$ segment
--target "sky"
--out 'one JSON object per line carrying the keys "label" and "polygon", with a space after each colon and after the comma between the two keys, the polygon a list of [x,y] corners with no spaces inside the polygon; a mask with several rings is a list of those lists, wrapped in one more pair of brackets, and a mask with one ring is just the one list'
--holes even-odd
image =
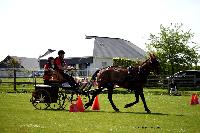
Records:
{"label": "sky", "polygon": [[[130,41],[142,49],[146,50],[145,42],[147,44],[150,34],[156,34],[160,32],[160,25],[166,26],[170,26],[171,23],[182,23],[185,31],[191,30],[194,34],[193,41],[200,45],[200,19],[199,15],[200,11],[200,0],[0,0],[0,61],[4,59],[7,55],[23,57],[37,58],[49,49],[58,50],[62,49],[66,52],[65,57],[71,57],[92,56],[94,44],[94,40],[85,39],[85,35],[105,37],[121,38]],[[55,52],[48,56],[57,56],[57,52]]]}

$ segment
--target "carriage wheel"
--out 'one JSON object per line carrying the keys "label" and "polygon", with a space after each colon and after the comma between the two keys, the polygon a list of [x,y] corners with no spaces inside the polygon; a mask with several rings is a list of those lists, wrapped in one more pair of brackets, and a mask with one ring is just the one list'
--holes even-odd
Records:
{"label": "carriage wheel", "polygon": [[62,91],[59,95],[58,100],[59,100],[59,104],[61,109],[65,109],[69,107],[67,105],[72,102],[73,96],[73,94],[68,94],[64,93],[63,95]]}
{"label": "carriage wheel", "polygon": [[56,99],[52,100],[52,104],[51,102],[50,107],[52,109],[58,110],[59,109],[64,109],[63,106],[65,102],[64,98],[64,94],[62,92],[58,92],[58,97]]}
{"label": "carriage wheel", "polygon": [[47,91],[43,89],[40,89],[36,91],[36,95],[32,97],[32,102],[33,106],[37,109],[46,109],[50,106],[51,98],[49,92],[47,92]]}

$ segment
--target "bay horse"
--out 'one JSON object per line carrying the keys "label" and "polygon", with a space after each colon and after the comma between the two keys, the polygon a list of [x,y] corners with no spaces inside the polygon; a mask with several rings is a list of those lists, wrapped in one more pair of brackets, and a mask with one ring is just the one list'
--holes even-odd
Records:
{"label": "bay horse", "polygon": [[147,82],[147,78],[150,73],[150,72],[154,72],[156,75],[160,74],[160,64],[155,55],[150,53],[150,57],[140,65],[136,67],[133,67],[125,68],[113,66],[100,69],[95,72],[92,77],[92,80],[96,80],[98,84],[98,89],[96,89],[92,96],[91,100],[87,103],[85,105],[86,110],[89,106],[91,106],[93,102],[95,97],[104,89],[107,88],[108,92],[108,98],[113,109],[117,112],[120,110],[115,106],[115,105],[112,99],[113,90],[115,85],[117,85],[121,88],[124,88],[135,92],[135,96],[136,100],[132,103],[126,104],[124,108],[126,108],[130,107],[139,102],[139,95],[144,105],[144,108],[147,113],[151,113],[151,112],[147,106],[144,95],[143,90],[143,88],[146,82]]}

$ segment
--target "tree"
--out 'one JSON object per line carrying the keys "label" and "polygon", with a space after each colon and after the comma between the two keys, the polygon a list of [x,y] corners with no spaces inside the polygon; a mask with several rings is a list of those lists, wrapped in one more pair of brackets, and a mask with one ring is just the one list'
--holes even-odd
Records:
{"label": "tree", "polygon": [[186,32],[182,31],[181,29],[183,25],[184,24],[171,24],[170,27],[165,27],[162,25],[160,25],[160,31],[159,36],[154,35],[150,33],[150,42],[146,44],[147,47],[149,52],[155,52],[160,60],[162,71],[163,69],[163,74],[172,74],[176,72],[181,70],[192,69],[193,65],[197,65],[198,61],[197,45],[191,48],[188,44],[191,43],[195,43],[190,41],[193,37],[194,35],[190,30]]}
{"label": "tree", "polygon": [[0,66],[1,65],[6,68],[22,68],[20,61],[13,57],[8,55],[4,60],[0,62]]}
{"label": "tree", "polygon": [[8,64],[12,66],[13,68],[13,73],[14,75],[13,74],[14,78],[14,91],[16,91],[16,68],[20,66],[20,64],[16,59],[12,58],[11,57],[9,61],[8,59]]}

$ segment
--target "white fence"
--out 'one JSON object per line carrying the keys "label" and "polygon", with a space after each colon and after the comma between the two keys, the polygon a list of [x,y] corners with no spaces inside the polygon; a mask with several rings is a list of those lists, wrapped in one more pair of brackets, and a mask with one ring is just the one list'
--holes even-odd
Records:
{"label": "white fence", "polygon": [[[28,77],[39,76],[39,77],[41,76],[42,77],[44,73],[43,70],[33,71],[35,70],[26,70],[22,68],[15,68],[17,69],[11,68],[4,68],[2,69],[1,67],[0,72],[0,77],[10,78],[14,77],[14,73],[16,73],[16,77]],[[87,69],[83,70],[74,70],[67,73],[74,75],[73,76],[85,77],[89,77],[97,70],[95,69]]]}
{"label": "white fence", "polygon": [[[33,78],[34,76],[38,77],[42,77],[43,76],[43,72],[42,70],[36,71],[28,71],[24,69],[0,69],[0,79],[3,78],[14,78],[14,82],[16,79],[17,78]],[[145,86],[148,87],[168,87],[170,81],[171,80],[167,79],[168,75],[164,75],[160,76],[148,76],[147,82]],[[186,77],[179,79],[178,77],[176,80],[177,86],[182,87],[200,87],[200,79],[195,77],[196,76],[186,76]],[[86,78],[87,77],[91,77],[92,75],[96,70],[97,69],[87,69],[85,70],[78,70],[70,71],[69,74],[76,77]],[[34,81],[33,79],[32,81]]]}

